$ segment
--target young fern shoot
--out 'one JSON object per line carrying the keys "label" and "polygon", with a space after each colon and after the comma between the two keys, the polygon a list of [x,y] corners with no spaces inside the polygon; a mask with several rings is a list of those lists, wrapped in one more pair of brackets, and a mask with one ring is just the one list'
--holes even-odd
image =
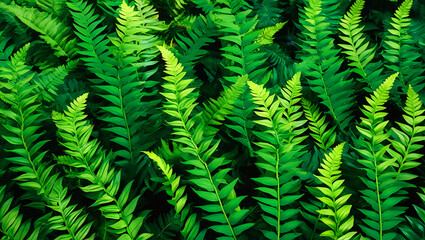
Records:
{"label": "young fern shoot", "polygon": [[343,152],[344,143],[342,143],[333,148],[333,151],[326,155],[321,166],[318,170],[321,175],[314,175],[327,187],[316,187],[324,196],[315,196],[328,207],[318,210],[321,215],[320,220],[328,226],[331,230],[324,231],[319,235],[337,240],[347,240],[352,238],[357,233],[353,231],[350,231],[354,224],[354,216],[349,216],[352,205],[345,204],[351,195],[352,194],[348,194],[341,196],[344,190],[344,185],[343,187],[344,180],[340,179],[341,173],[340,169],[342,152]]}

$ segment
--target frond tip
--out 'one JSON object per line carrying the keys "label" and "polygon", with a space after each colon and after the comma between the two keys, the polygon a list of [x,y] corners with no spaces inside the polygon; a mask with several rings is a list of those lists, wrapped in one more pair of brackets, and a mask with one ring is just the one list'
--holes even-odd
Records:
{"label": "frond tip", "polygon": [[336,146],[333,151],[326,155],[320,168],[318,169],[320,176],[315,176],[327,187],[316,187],[324,196],[316,197],[325,204],[326,204],[327,208],[321,209],[316,212],[320,213],[323,217],[319,219],[332,229],[321,233],[320,236],[329,237],[333,239],[351,239],[357,232],[349,232],[354,223],[354,217],[349,215],[352,205],[345,205],[351,194],[341,195],[344,189],[343,185],[344,180],[339,179],[341,175],[340,167],[343,148],[345,143],[343,143]]}

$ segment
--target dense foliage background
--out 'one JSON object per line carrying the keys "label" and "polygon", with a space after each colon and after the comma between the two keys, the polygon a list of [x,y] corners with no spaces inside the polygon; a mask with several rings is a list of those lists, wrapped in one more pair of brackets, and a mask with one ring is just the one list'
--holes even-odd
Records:
{"label": "dense foliage background", "polygon": [[321,0],[102,0],[1,0],[0,5],[0,236],[4,239],[348,239],[425,239],[424,151],[425,133],[425,2],[409,0]]}

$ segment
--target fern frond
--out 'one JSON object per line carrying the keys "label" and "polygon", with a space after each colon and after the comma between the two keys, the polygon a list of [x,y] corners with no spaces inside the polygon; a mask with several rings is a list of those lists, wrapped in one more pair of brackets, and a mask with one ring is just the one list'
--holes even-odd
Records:
{"label": "fern frond", "polygon": [[127,184],[119,195],[118,192],[121,181],[121,172],[117,172],[110,165],[112,158],[111,154],[107,154],[99,148],[99,143],[95,140],[89,140],[94,126],[90,125],[83,112],[86,107],[86,102],[88,95],[87,93],[75,99],[70,105],[64,113],[52,112],[52,118],[59,130],[58,133],[63,140],[60,144],[66,147],[65,153],[75,158],[68,165],[78,170],[77,177],[88,181],[90,183],[80,188],[87,193],[96,193],[95,203],[91,206],[100,206],[100,210],[105,218],[110,220],[107,224],[107,230],[112,233],[120,235],[120,239],[144,239],[149,238],[152,234],[145,233],[139,234],[140,229],[148,212],[145,211],[135,218],[133,213],[140,197],[139,195],[129,201],[130,191],[133,181]]}
{"label": "fern frond", "polygon": [[162,85],[165,91],[161,94],[166,98],[166,103],[164,103],[164,111],[174,119],[168,123],[173,127],[173,134],[177,136],[174,141],[185,145],[183,158],[184,164],[192,167],[188,171],[191,175],[190,182],[195,186],[194,191],[198,196],[209,204],[199,207],[209,213],[202,218],[212,222],[214,224],[209,228],[227,237],[226,239],[231,238],[236,239],[239,234],[253,226],[253,224],[249,223],[240,224],[247,214],[249,210],[239,208],[239,204],[246,197],[244,196],[233,198],[228,197],[233,191],[238,178],[229,183],[225,180],[228,169],[219,169],[229,162],[222,158],[218,158],[212,157],[220,142],[210,138],[202,138],[202,127],[193,128],[195,125],[196,118],[189,116],[196,105],[196,98],[193,94],[194,89],[188,87],[193,80],[184,78],[185,74],[182,66],[171,52],[163,47],[159,47],[166,65],[165,73],[169,76],[163,77],[166,82]]}
{"label": "fern frond", "polygon": [[67,198],[67,193],[68,189],[63,187],[62,182],[63,178],[59,178],[56,182],[55,185],[49,195],[50,203],[49,207],[60,214],[59,216],[54,216],[49,219],[50,224],[49,228],[53,230],[67,230],[69,234],[63,234],[55,239],[71,239],[73,240],[94,239],[95,235],[94,233],[89,237],[85,237],[88,235],[93,222],[85,223],[88,214],[81,215],[83,209],[75,210],[76,205],[67,206],[72,198],[69,195]]}
{"label": "fern frond", "polygon": [[238,99],[236,99],[234,106],[233,111],[231,115],[227,117],[234,124],[226,124],[225,126],[233,130],[239,134],[237,136],[233,136],[229,134],[233,139],[239,142],[248,149],[250,157],[254,157],[254,153],[251,140],[252,136],[252,129],[255,124],[252,122],[251,118],[253,111],[256,107],[251,98],[252,98],[246,85],[243,92]]}
{"label": "fern frond", "polygon": [[274,25],[263,29],[255,41],[256,42],[262,45],[265,45],[272,44],[274,40],[274,36],[277,32],[283,28],[283,27],[287,22],[288,21],[284,22],[277,23]]}
{"label": "fern frond", "polygon": [[288,80],[285,87],[281,89],[281,93],[284,98],[278,97],[279,101],[284,110],[283,113],[283,124],[292,124],[291,129],[288,131],[293,135],[288,140],[289,143],[292,143],[302,148],[301,143],[308,136],[301,136],[307,129],[301,127],[308,121],[304,120],[300,120],[302,113],[302,107],[299,103],[302,95],[301,90],[302,90],[300,78],[301,78],[301,72],[297,72],[290,80]]}
{"label": "fern frond", "polygon": [[325,158],[319,169],[320,176],[316,176],[326,187],[318,187],[316,188],[322,192],[323,196],[315,196],[328,207],[317,211],[323,216],[319,219],[332,229],[321,233],[320,235],[334,239],[351,239],[357,232],[349,232],[354,224],[354,217],[349,215],[352,206],[346,204],[351,194],[348,194],[341,196],[345,187],[343,186],[344,180],[339,179],[341,175],[340,167],[341,163],[341,157],[344,145],[344,143],[342,143],[333,148],[332,152],[325,155]]}
{"label": "fern frond", "polygon": [[[85,57],[81,59],[84,60],[89,68],[89,70],[95,73],[104,74],[110,66],[102,66],[106,61],[109,65],[112,60],[109,52],[108,52],[106,47],[110,42],[102,32],[105,30],[106,26],[99,26],[103,19],[99,19],[98,15],[94,14],[94,9],[84,1],[73,0],[72,2],[66,2],[74,21],[74,27],[78,30],[74,32],[83,42],[76,44],[84,50],[78,52]],[[112,84],[109,79],[105,77],[104,80],[109,83]],[[101,80],[90,80],[100,84]],[[98,77],[102,79],[102,74]]]}
{"label": "fern frond", "polygon": [[[256,153],[261,160],[255,164],[264,172],[261,177],[252,178],[262,186],[257,188],[265,197],[254,197],[257,201],[263,211],[262,218],[270,227],[262,231],[264,235],[267,239],[294,239],[300,235],[294,229],[298,227],[301,222],[294,218],[300,211],[291,207],[302,195],[296,194],[301,186],[300,181],[297,176],[300,172],[300,167],[301,162],[298,158],[298,149],[294,147],[296,144],[290,140],[292,136],[291,129],[293,126],[294,122],[283,122],[283,117],[284,107],[280,106],[279,101],[275,100],[275,96],[271,94],[261,86],[249,81],[248,83],[255,102],[258,106],[254,112],[262,119],[253,122],[265,130],[253,132],[262,142],[254,143],[261,148]],[[292,228],[285,228],[288,224]]]}
{"label": "fern frond", "polygon": [[334,145],[336,139],[336,135],[335,130],[336,126],[334,126],[329,129],[327,129],[329,122],[326,122],[326,117],[322,115],[317,105],[312,103],[308,100],[303,98],[302,100],[302,104],[304,108],[305,117],[309,120],[309,128],[311,132],[310,134],[316,141],[317,146],[326,152],[329,149]]}
{"label": "fern frond", "polygon": [[338,29],[344,34],[340,38],[346,43],[338,45],[345,50],[341,52],[347,55],[347,59],[350,60],[349,66],[354,67],[352,71],[358,74],[361,78],[358,80],[367,84],[364,89],[369,92],[373,92],[382,82],[384,80],[380,75],[383,69],[380,62],[373,62],[377,48],[369,46],[370,42],[368,42],[362,32],[365,26],[360,26],[361,19],[361,12],[364,6],[365,0],[357,0],[351,7],[350,9],[341,20],[340,25],[343,27]]}
{"label": "fern frond", "polygon": [[423,206],[425,202],[425,188],[420,187],[421,191],[422,192],[417,192],[422,201],[422,207],[417,205],[413,204],[413,206],[419,218],[414,217],[410,216],[406,216],[407,222],[408,220],[409,225],[405,225],[400,227],[400,229],[407,239],[411,239],[418,240],[425,238],[425,209],[423,209]]}
{"label": "fern frond", "polygon": [[204,136],[208,136],[216,134],[219,131],[216,127],[221,125],[226,116],[230,115],[234,107],[235,102],[242,93],[243,88],[247,80],[247,75],[238,78],[237,82],[227,89],[222,92],[220,97],[216,100],[212,99],[208,101],[208,105],[204,103],[204,109],[201,116],[202,121],[205,127],[204,132]]}
{"label": "fern frond", "polygon": [[141,92],[142,85],[138,79],[137,67],[135,65],[139,58],[133,54],[143,49],[139,46],[144,39],[141,35],[145,32],[142,19],[138,12],[134,10],[134,6],[130,7],[123,1],[120,8],[120,15],[117,20],[117,35],[110,38],[113,45],[111,51],[107,51],[105,47],[109,42],[101,33],[106,27],[98,27],[101,21],[98,16],[93,14],[94,10],[86,2],[74,0],[73,2],[67,3],[72,12],[76,27],[79,32],[78,35],[83,42],[79,44],[84,50],[79,53],[88,56],[83,59],[90,70],[100,78],[92,80],[95,84],[95,89],[98,90],[98,95],[108,101],[107,106],[100,107],[106,113],[101,119],[111,125],[104,129],[115,136],[110,140],[118,147],[117,154],[122,159],[116,163],[129,170],[128,173],[130,177],[137,175],[142,170],[145,163],[140,153],[140,138],[136,138],[136,132],[139,131],[141,123],[139,119],[142,113]]}
{"label": "fern frond", "polygon": [[328,35],[332,34],[328,20],[322,13],[322,0],[309,0],[307,6],[301,11],[300,18],[300,23],[302,27],[302,37],[304,38],[302,47],[306,54],[301,57],[304,63],[300,65],[303,75],[307,76],[307,81],[310,86],[311,90],[317,94],[323,104],[328,108],[328,112],[338,124],[341,129],[348,127],[350,121],[353,117],[351,114],[354,103],[352,80],[347,80],[348,75],[348,71],[339,72],[342,64],[343,60],[338,57],[338,51],[334,45],[334,40]]}
{"label": "fern frond", "polygon": [[418,153],[418,150],[424,147],[425,139],[423,135],[425,131],[425,117],[423,104],[419,98],[419,95],[413,90],[412,86],[409,86],[406,103],[404,109],[405,114],[403,116],[406,123],[397,122],[399,128],[392,127],[393,139],[391,142],[394,149],[389,148],[388,151],[396,160],[398,164],[398,171],[397,179],[404,181],[413,179],[418,176],[404,171],[417,167],[421,164],[418,161],[425,155]]}
{"label": "fern frond", "polygon": [[41,99],[47,102],[54,102],[57,95],[58,87],[64,83],[64,79],[68,76],[68,73],[74,69],[76,65],[77,61],[70,61],[65,65],[61,65],[57,67],[53,68],[49,68],[45,70],[33,79],[33,83],[36,87],[35,92],[40,95]]}
{"label": "fern frond", "polygon": [[321,15],[327,18],[327,22],[331,25],[329,25],[329,30],[333,33],[337,31],[337,28],[341,19],[342,19],[344,12],[343,13],[344,6],[341,5],[345,4],[350,1],[330,0],[320,0],[322,1],[321,8],[322,8]]}
{"label": "fern frond", "polygon": [[185,195],[185,190],[186,186],[179,187],[181,177],[173,173],[172,167],[168,164],[159,156],[152,152],[143,152],[146,154],[156,163],[162,172],[165,176],[165,182],[162,183],[166,186],[170,186],[166,190],[167,194],[173,199],[167,201],[174,206],[174,209],[176,214],[180,215],[180,221],[184,222],[184,227],[180,231],[184,238],[185,239],[203,239],[206,233],[206,229],[200,231],[200,222],[196,220],[197,216],[196,214],[190,214],[190,209],[189,205],[186,205],[187,199],[187,195]]}
{"label": "fern frond", "polygon": [[223,84],[234,83],[237,81],[238,76],[242,76],[248,73],[248,78],[259,83],[265,84],[269,80],[270,76],[267,67],[262,66],[266,61],[265,54],[258,51],[260,44],[255,42],[261,31],[254,29],[258,22],[257,17],[248,17],[252,10],[239,10],[244,1],[240,1],[242,2],[229,4],[233,7],[231,8],[222,8],[216,11],[214,16],[214,20],[220,31],[225,35],[219,38],[225,42],[224,47],[220,49],[225,52],[221,55],[226,58],[229,63],[224,66],[227,69],[232,73],[232,76],[225,76],[224,78],[228,83]]}
{"label": "fern frond", "polygon": [[26,44],[21,50],[14,54],[10,61],[8,61],[7,66],[0,68],[0,87],[2,90],[0,93],[0,98],[6,105],[7,109],[0,109],[1,114],[9,120],[3,125],[6,129],[8,133],[1,136],[12,146],[5,150],[14,154],[14,156],[5,159],[15,165],[10,170],[21,173],[16,179],[21,187],[34,190],[39,194],[43,194],[51,183],[48,177],[54,165],[48,165],[48,161],[43,159],[47,151],[39,152],[39,150],[49,141],[40,139],[43,134],[40,130],[45,117],[38,111],[41,103],[36,100],[38,97],[35,93],[36,86],[29,84],[34,75],[29,67],[25,65],[26,52],[28,51],[30,44]]}
{"label": "fern frond", "polygon": [[26,240],[37,240],[39,234],[40,228],[36,228],[32,233],[30,233],[31,221],[29,220],[23,222],[23,215],[19,214],[20,206],[13,207],[11,210],[10,208],[12,205],[14,199],[11,197],[5,200],[5,192],[6,186],[4,185],[0,187],[0,201],[1,205],[0,214],[0,233],[5,235],[1,239]]}
{"label": "fern frond", "polygon": [[408,32],[411,19],[409,17],[410,11],[414,0],[405,0],[399,7],[392,18],[391,27],[388,31],[383,42],[384,49],[382,55],[386,61],[385,66],[391,71],[400,73],[398,77],[399,81],[395,82],[395,89],[399,94],[403,94],[407,93],[409,83],[418,94],[425,88],[425,79],[423,65],[420,61],[421,54],[415,49],[414,42]]}
{"label": "fern frond", "polygon": [[66,10],[66,0],[36,0],[36,2],[37,6],[41,8],[43,10],[49,12],[58,17],[62,17]]}
{"label": "fern frond", "polygon": [[203,17],[202,15],[191,24],[191,28],[187,30],[187,36],[182,35],[177,33],[175,40],[182,50],[182,54],[176,54],[180,62],[184,67],[187,71],[187,75],[192,78],[196,76],[194,68],[197,62],[204,56],[209,52],[203,49],[202,48],[214,42],[213,37],[217,34],[210,16]]}
{"label": "fern frond", "polygon": [[0,8],[10,12],[14,14],[21,21],[29,27],[35,31],[41,34],[40,37],[55,50],[55,55],[60,56],[65,56],[69,58],[73,58],[77,54],[76,43],[76,39],[71,36],[71,29],[62,22],[56,18],[45,12],[42,12],[35,8],[28,8],[24,7],[14,4],[9,5],[5,3],[0,2]]}
{"label": "fern frond", "polygon": [[273,25],[277,26],[282,17],[283,10],[284,9],[279,6],[279,1],[277,0],[259,0],[254,2],[254,10],[258,16],[259,22],[258,24],[260,28],[268,28],[273,26]]}
{"label": "fern frond", "polygon": [[366,98],[368,105],[363,106],[362,111],[365,117],[361,117],[361,123],[357,128],[361,135],[358,143],[360,147],[357,150],[363,158],[357,160],[364,167],[362,168],[366,173],[366,177],[359,177],[368,188],[360,191],[364,200],[370,205],[370,209],[362,209],[360,210],[366,217],[362,219],[364,225],[359,225],[364,233],[371,238],[380,240],[397,238],[397,233],[392,229],[402,221],[401,215],[405,212],[404,208],[397,206],[399,202],[406,198],[405,196],[398,196],[398,192],[407,186],[405,183],[396,179],[396,173],[391,166],[395,163],[395,159],[387,157],[386,154],[389,144],[385,145],[385,141],[389,138],[390,133],[384,130],[389,120],[383,121],[386,114],[384,104],[389,100],[389,93],[399,73],[395,73],[385,80],[371,96]]}
{"label": "fern frond", "polygon": [[205,15],[208,15],[210,13],[214,13],[218,8],[215,6],[219,3],[217,1],[207,0],[191,0],[196,4],[197,8],[203,9],[201,10],[205,12]]}

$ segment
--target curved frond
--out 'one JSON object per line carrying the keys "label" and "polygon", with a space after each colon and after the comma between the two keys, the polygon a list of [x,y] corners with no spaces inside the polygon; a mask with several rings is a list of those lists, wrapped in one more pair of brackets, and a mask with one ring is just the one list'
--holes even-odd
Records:
{"label": "curved frond", "polygon": [[326,117],[322,115],[317,105],[312,103],[308,100],[303,98],[302,100],[302,104],[304,108],[305,117],[309,120],[309,128],[311,132],[310,135],[315,139],[317,146],[326,152],[329,148],[330,149],[335,142],[336,136],[335,130],[336,126],[334,126],[327,130],[329,122],[326,122]]}
{"label": "curved frond", "polygon": [[186,205],[187,199],[187,195],[185,194],[185,190],[186,186],[179,186],[181,178],[174,173],[172,167],[168,164],[159,156],[152,152],[143,152],[146,154],[156,163],[162,172],[164,176],[165,180],[163,184],[168,187],[166,189],[167,194],[173,199],[167,201],[174,206],[175,213],[181,218],[179,220],[184,223],[183,227],[180,231],[184,238],[188,240],[200,239],[204,239],[206,233],[206,229],[200,230],[200,223],[197,219],[196,213],[190,214],[191,209],[189,205]]}
{"label": "curved frond", "polygon": [[188,76],[194,78],[196,74],[194,69],[196,64],[203,57],[209,52],[202,48],[214,42],[213,37],[217,34],[210,16],[203,17],[201,14],[191,25],[191,29],[187,29],[187,36],[179,34],[177,34],[178,37],[174,38],[176,42],[182,50],[182,53],[176,55],[181,63],[187,71]]}
{"label": "curved frond", "polygon": [[56,18],[45,12],[42,12],[35,8],[29,8],[20,6],[15,4],[9,5],[5,3],[0,2],[0,8],[1,8],[14,14],[21,21],[29,27],[35,31],[41,34],[40,37],[55,50],[55,55],[60,56],[65,56],[69,58],[73,58],[77,54],[76,43],[76,39],[71,36],[71,29],[62,22]]}
{"label": "curved frond", "polygon": [[221,49],[224,53],[221,55],[228,60],[224,67],[231,72],[232,76],[227,76],[223,78],[227,81],[224,85],[228,85],[228,83],[236,83],[238,76],[248,74],[248,78],[264,84],[268,81],[270,77],[268,69],[264,65],[267,59],[264,53],[258,51],[257,49],[261,46],[256,40],[260,34],[260,30],[254,30],[258,22],[257,17],[248,17],[252,10],[241,10],[244,1],[240,1],[242,2],[230,4],[231,8],[225,7],[217,10],[214,15],[214,20],[220,31],[225,35],[219,38],[224,41],[225,41]]}
{"label": "curved frond", "polygon": [[85,2],[75,0],[67,5],[71,10],[79,34],[77,34],[83,42],[79,44],[84,50],[79,53],[88,56],[83,59],[90,70],[100,78],[92,80],[99,95],[107,101],[107,106],[101,106],[101,109],[106,113],[100,118],[104,121],[109,124],[105,129],[114,136],[111,140],[115,145],[117,149],[117,154],[121,159],[117,163],[129,170],[129,176],[132,178],[145,168],[143,168],[145,162],[140,154],[141,138],[136,138],[136,132],[140,131],[140,117],[142,113],[141,93],[142,85],[138,77],[138,66],[136,64],[139,59],[137,56],[143,49],[140,44],[144,41],[143,33],[146,31],[143,24],[143,18],[138,11],[135,10],[135,6],[128,6],[124,0],[120,7],[120,14],[117,19],[116,36],[109,37],[113,45],[108,52],[106,46],[110,43],[101,33],[106,27],[99,27],[100,21],[98,16],[94,14],[94,10]]}
{"label": "curved frond", "polygon": [[204,109],[201,116],[202,121],[205,126],[204,133],[205,137],[216,134],[218,131],[217,126],[221,125],[223,120],[229,115],[231,114],[234,107],[235,102],[242,93],[243,88],[247,80],[247,75],[238,78],[237,82],[227,89],[222,92],[220,97],[216,100],[211,98],[206,105],[204,102]]}
{"label": "curved frond", "polygon": [[265,45],[272,44],[274,40],[274,36],[279,30],[283,28],[283,27],[287,22],[288,21],[284,22],[277,23],[274,25],[263,29],[255,41],[256,42],[262,44],[260,45]]}
{"label": "curved frond", "polygon": [[15,179],[22,188],[35,190],[38,194],[42,194],[49,188],[52,179],[48,178],[54,165],[49,166],[48,161],[43,158],[48,151],[39,151],[49,141],[41,139],[42,134],[41,129],[45,117],[38,111],[41,103],[37,100],[38,96],[35,92],[36,86],[30,84],[34,75],[25,63],[26,52],[28,51],[30,44],[26,44],[21,50],[14,54],[10,61],[7,62],[7,67],[0,67],[0,88],[4,88],[0,93],[0,100],[6,104],[7,108],[1,108],[0,113],[7,118],[7,122],[3,124],[7,131],[2,137],[11,145],[6,148],[6,151],[13,153],[13,156],[5,159],[14,164],[11,170],[21,174]]}

